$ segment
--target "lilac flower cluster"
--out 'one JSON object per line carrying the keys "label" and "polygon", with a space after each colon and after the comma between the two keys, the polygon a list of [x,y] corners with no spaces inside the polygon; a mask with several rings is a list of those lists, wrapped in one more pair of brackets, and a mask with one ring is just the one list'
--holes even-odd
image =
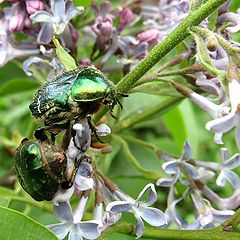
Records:
{"label": "lilac flower cluster", "polygon": [[[223,148],[221,150],[221,163],[202,161],[192,159],[192,148],[186,140],[183,150],[181,158],[176,158],[163,152],[159,155],[165,162],[162,166],[164,171],[172,177],[161,178],[157,181],[156,185],[163,187],[168,187],[169,189],[166,213],[167,217],[169,223],[175,224],[182,229],[203,229],[212,228],[221,224],[234,213],[233,209],[240,203],[238,198],[236,205],[232,202],[237,200],[235,196],[239,190],[240,178],[233,170],[240,166],[240,154],[238,153],[231,157],[230,158],[227,149]],[[227,199],[222,198],[215,193],[206,185],[206,181],[213,179],[214,177],[216,180],[216,184],[221,187],[224,187],[227,181],[230,183],[235,190],[231,198]],[[184,220],[184,217],[180,215],[177,209],[177,205],[187,197],[188,194],[190,196],[193,206],[193,212],[195,216],[194,222],[189,223]],[[176,194],[179,184],[185,187],[185,191],[180,198],[176,199]],[[211,202],[214,202],[219,210],[216,209],[211,206]],[[215,178],[216,173],[219,173],[217,177]]]}
{"label": "lilac flower cluster", "polygon": [[[86,119],[84,119],[74,125],[73,128],[76,132],[76,136],[72,137],[66,153],[68,161],[67,166],[67,171],[71,171],[76,161],[81,161],[74,179],[74,184],[70,189],[64,190],[60,187],[53,200],[54,205],[54,211],[61,223],[49,225],[49,229],[53,231],[59,239],[64,239],[68,233],[69,235],[68,239],[97,239],[105,229],[118,221],[121,217],[122,212],[129,212],[133,213],[137,221],[137,228],[136,233],[137,237],[141,237],[144,232],[144,226],[143,219],[151,225],[159,227],[167,224],[166,218],[163,212],[150,206],[156,202],[158,197],[155,188],[153,184],[147,184],[135,200],[121,190],[112,182],[96,170],[94,157],[87,156],[88,151],[94,152],[95,151],[91,146],[91,131]],[[91,192],[95,192],[95,198],[94,219],[90,221],[82,221],[87,202],[90,196]],[[104,136],[110,133],[110,129],[106,124],[102,124],[96,127],[98,136]],[[74,193],[79,197],[79,202],[73,213],[70,203],[70,199]],[[147,195],[147,201],[142,199]]]}

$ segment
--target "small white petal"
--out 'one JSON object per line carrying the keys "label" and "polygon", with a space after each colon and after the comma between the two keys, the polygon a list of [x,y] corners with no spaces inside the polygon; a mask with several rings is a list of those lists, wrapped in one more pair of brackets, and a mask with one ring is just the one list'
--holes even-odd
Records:
{"label": "small white petal", "polygon": [[57,224],[54,224],[46,226],[61,240],[63,240],[67,235],[70,229],[71,224],[67,223],[61,223]]}
{"label": "small white petal", "polygon": [[232,186],[236,189],[240,188],[240,177],[234,172],[230,170],[224,169],[222,172],[224,173],[224,177],[230,182]]}
{"label": "small white petal", "polygon": [[192,155],[192,149],[188,141],[187,140],[184,144],[183,151],[182,150],[181,160],[185,160],[185,161],[190,159]]}
{"label": "small white petal", "polygon": [[48,12],[44,11],[37,11],[37,12],[31,15],[30,18],[30,19],[35,21],[38,22],[47,22],[49,23],[54,21],[54,16]]}
{"label": "small white petal", "polygon": [[240,84],[237,80],[233,79],[234,80],[230,81],[228,87],[229,85],[229,93],[231,105],[232,110],[231,111],[235,112],[237,109],[239,103],[240,105],[240,93],[239,95],[240,89]]}
{"label": "small white petal", "polygon": [[224,167],[225,167],[229,169],[233,169],[239,167],[240,165],[240,154],[238,153],[234,155],[231,157],[231,158],[226,161],[225,160]]}
{"label": "small white petal", "polygon": [[178,167],[179,161],[177,160],[173,160],[166,162],[162,164],[162,167],[165,172],[169,174],[175,174],[179,172],[179,168]]}
{"label": "small white petal", "polygon": [[223,187],[225,186],[226,182],[225,176],[223,171],[222,170],[217,178],[216,183],[218,186]]}
{"label": "small white petal", "polygon": [[59,202],[59,204],[57,207],[55,204],[54,209],[54,211],[56,215],[61,222],[69,222],[73,221],[73,216],[71,207],[69,203],[70,202]]}
{"label": "small white petal", "polygon": [[111,134],[111,130],[109,126],[105,124],[98,124],[100,125],[96,126],[97,134],[99,136],[106,136],[110,134]]}
{"label": "small white petal", "polygon": [[183,163],[186,168],[188,172],[192,177],[194,179],[199,179],[199,175],[197,169],[195,168],[196,167],[186,162],[183,162]]}
{"label": "small white petal", "polygon": [[159,178],[156,183],[157,186],[165,187],[169,187],[175,183],[176,182],[175,178]]}
{"label": "small white petal", "polygon": [[[138,197],[135,201],[136,203],[140,202],[142,206],[143,205],[146,206],[147,206],[151,205],[156,202],[158,197],[156,192],[154,184],[150,183],[151,184],[147,184],[143,189],[138,196]],[[141,201],[141,202],[140,201],[142,197],[146,194],[149,189],[149,192],[148,197],[146,201]]]}
{"label": "small white petal", "polygon": [[223,117],[219,118],[213,120],[208,122],[206,125],[206,129],[213,132],[218,133],[223,133],[227,132],[233,128],[236,123],[236,117],[235,113],[231,113]]}
{"label": "small white petal", "polygon": [[137,238],[139,238],[143,235],[144,231],[144,225],[143,221],[139,215],[135,214],[134,215],[137,221],[136,228],[136,234]]}
{"label": "small white petal", "polygon": [[106,208],[106,211],[109,211],[114,213],[129,212],[132,208],[132,204],[126,201],[116,201],[109,203]]}
{"label": "small white petal", "polygon": [[150,207],[142,207],[141,204],[138,208],[138,214],[148,223],[153,226],[158,226],[156,227],[162,226],[166,224],[167,224],[167,222],[166,217],[164,213],[158,209]]}
{"label": "small white petal", "polygon": [[80,175],[76,175],[74,180],[75,186],[76,187],[78,191],[84,191],[89,189],[93,189],[94,185],[94,180],[92,178],[86,177]]}
{"label": "small white petal", "polygon": [[96,239],[100,236],[101,232],[98,228],[98,226],[99,226],[97,221],[94,220],[90,221],[82,222],[78,224],[81,232],[81,234],[84,238],[89,239]]}

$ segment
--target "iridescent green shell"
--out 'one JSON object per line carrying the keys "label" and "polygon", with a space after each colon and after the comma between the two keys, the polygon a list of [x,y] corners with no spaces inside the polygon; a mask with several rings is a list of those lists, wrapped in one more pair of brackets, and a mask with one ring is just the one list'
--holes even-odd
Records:
{"label": "iridescent green shell", "polygon": [[14,154],[13,161],[14,159],[14,166],[20,183],[24,190],[36,200],[38,201],[47,200],[51,200],[57,191],[60,183],[65,181],[65,175],[67,160],[64,152],[56,146],[48,145],[45,143],[39,143],[31,140],[23,141]]}
{"label": "iridescent green shell", "polygon": [[[63,73],[45,84],[42,89],[38,90],[32,102],[29,107],[34,117],[39,118],[43,118],[48,121],[57,122],[66,119],[73,118],[82,114],[92,113],[97,110],[99,105],[103,102],[106,97],[115,98],[115,92],[113,84],[105,78],[103,74],[100,71],[93,67],[80,67],[80,68]],[[97,105],[93,107],[90,105]]]}

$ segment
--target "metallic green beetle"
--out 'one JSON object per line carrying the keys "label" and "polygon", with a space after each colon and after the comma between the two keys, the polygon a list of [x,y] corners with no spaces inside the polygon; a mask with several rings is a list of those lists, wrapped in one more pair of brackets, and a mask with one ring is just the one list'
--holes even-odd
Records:
{"label": "metallic green beetle", "polygon": [[115,87],[100,71],[93,67],[80,67],[74,70],[66,72],[56,77],[52,80],[46,83],[35,95],[34,99],[29,108],[35,118],[44,120],[45,126],[50,126],[65,120],[71,120],[77,117],[81,118],[94,113],[98,110],[101,104],[109,105],[110,113],[111,114],[114,107],[119,102],[116,96]]}
{"label": "metallic green beetle", "polygon": [[66,176],[67,163],[67,159],[65,153],[60,147],[42,142],[24,139],[21,144],[15,152],[13,157],[15,169],[20,183],[24,190],[36,200],[39,201],[48,200],[52,200],[60,185],[63,188],[67,188],[71,187],[73,178],[76,172],[76,168],[72,173],[71,176]]}

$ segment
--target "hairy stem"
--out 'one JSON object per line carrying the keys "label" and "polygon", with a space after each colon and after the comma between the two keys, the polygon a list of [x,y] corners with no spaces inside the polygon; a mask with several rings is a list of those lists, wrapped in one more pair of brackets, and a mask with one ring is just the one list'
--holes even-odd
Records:
{"label": "hairy stem", "polygon": [[199,25],[203,20],[224,3],[227,1],[225,0],[209,0],[197,10],[193,13],[188,15],[188,17],[177,26],[164,40],[154,47],[146,57],[130,72],[117,84],[117,91],[126,93],[125,92],[129,91],[138,80],[141,77],[149,70],[167,54],[173,49],[187,37],[190,35],[188,29],[193,26]]}

